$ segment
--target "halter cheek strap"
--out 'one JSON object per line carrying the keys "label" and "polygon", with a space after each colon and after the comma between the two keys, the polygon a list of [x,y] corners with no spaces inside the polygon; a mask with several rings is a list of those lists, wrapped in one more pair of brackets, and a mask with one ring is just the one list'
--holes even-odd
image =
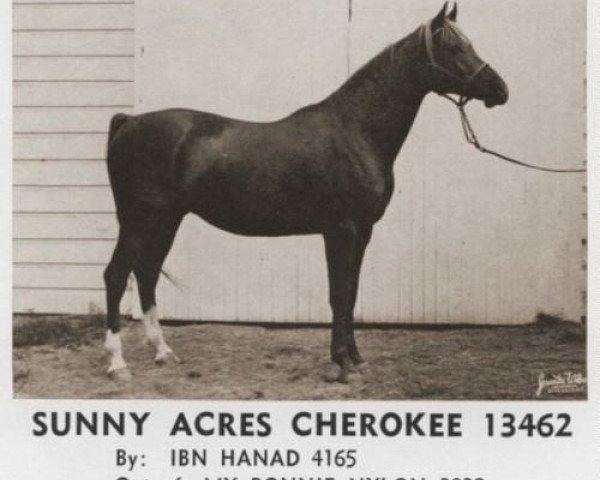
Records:
{"label": "halter cheek strap", "polygon": [[442,73],[452,79],[465,86],[469,86],[481,72],[489,66],[486,62],[482,62],[474,72],[466,78],[462,78],[436,62],[434,57],[433,46],[433,35],[431,26],[432,22],[431,20],[421,26],[420,31],[420,35],[423,40],[425,47],[427,60],[426,65]]}

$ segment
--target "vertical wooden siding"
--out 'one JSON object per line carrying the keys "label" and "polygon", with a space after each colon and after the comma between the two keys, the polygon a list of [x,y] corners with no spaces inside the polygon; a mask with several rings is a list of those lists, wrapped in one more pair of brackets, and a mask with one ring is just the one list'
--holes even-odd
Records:
{"label": "vertical wooden siding", "polygon": [[127,1],[45,1],[13,3],[14,21],[13,43],[14,75],[14,159],[13,166],[14,188],[14,307],[16,311],[71,313],[97,312],[104,309],[102,273],[114,245],[116,228],[104,157],[109,118],[118,111],[131,112],[133,104],[134,39],[133,2]]}
{"label": "vertical wooden siding", "polygon": [[[357,309],[360,321],[448,323],[517,323],[531,321],[539,311],[578,320],[583,313],[585,212],[584,176],[535,173],[495,161],[465,146],[454,106],[432,95],[427,98],[395,168],[397,184],[390,207],[377,227],[365,260]],[[139,0],[136,4],[138,48],[145,51],[136,64],[136,108],[139,112],[170,106],[184,106],[254,120],[271,120],[324,97],[370,57],[438,12],[440,1],[354,0],[351,20],[347,1],[309,1],[179,0],[163,4],[154,0]],[[490,111],[475,103],[468,108],[484,142],[512,154],[549,166],[581,165],[585,162],[584,116],[585,1],[534,0],[508,2],[466,2],[460,6],[459,23],[480,53],[502,73],[512,90],[509,105]],[[220,320],[329,321],[323,241],[317,237],[270,239],[242,238],[223,233],[196,218],[187,217],[166,266],[181,281],[179,290],[163,279],[159,289],[159,305],[165,317]]]}

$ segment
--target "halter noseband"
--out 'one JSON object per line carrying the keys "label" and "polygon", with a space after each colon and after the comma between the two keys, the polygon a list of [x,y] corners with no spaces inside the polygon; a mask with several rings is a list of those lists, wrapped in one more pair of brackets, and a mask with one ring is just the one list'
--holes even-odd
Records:
{"label": "halter noseband", "polygon": [[438,64],[435,60],[433,50],[433,35],[431,26],[432,22],[431,20],[421,26],[420,31],[420,35],[423,39],[423,44],[424,42],[427,58],[426,65],[442,73],[448,77],[458,82],[465,87],[470,85],[481,72],[489,66],[486,62],[482,62],[480,66],[469,76],[465,79],[460,77],[446,68]]}

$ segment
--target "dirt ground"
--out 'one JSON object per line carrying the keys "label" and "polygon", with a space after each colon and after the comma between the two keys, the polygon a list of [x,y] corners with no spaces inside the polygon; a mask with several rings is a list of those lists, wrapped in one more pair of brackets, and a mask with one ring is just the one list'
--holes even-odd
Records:
{"label": "dirt ground", "polygon": [[[344,384],[326,381],[332,365],[328,362],[329,328],[272,328],[238,325],[200,324],[164,327],[165,338],[184,363],[178,364],[154,365],[152,347],[143,344],[143,329],[139,322],[124,322],[123,338],[125,356],[134,377],[130,383],[119,383],[109,380],[104,373],[108,363],[103,348],[104,329],[101,318],[54,317],[18,317],[14,318],[13,353],[14,394],[15,398],[116,398],[328,400],[341,399],[471,399],[535,399],[540,373],[549,376],[568,372],[585,374],[585,329],[579,325],[546,319],[530,325],[516,327],[360,329],[357,333],[358,344],[367,363]],[[586,391],[576,393],[542,394],[541,399],[586,399]]]}

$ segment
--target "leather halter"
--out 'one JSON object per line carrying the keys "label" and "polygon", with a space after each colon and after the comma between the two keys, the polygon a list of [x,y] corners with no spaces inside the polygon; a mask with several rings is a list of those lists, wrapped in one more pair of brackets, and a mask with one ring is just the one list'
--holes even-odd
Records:
{"label": "leather halter", "polygon": [[486,62],[482,62],[480,66],[469,76],[466,78],[462,78],[436,62],[434,57],[433,46],[433,35],[431,26],[432,24],[432,19],[421,26],[419,34],[423,38],[423,42],[425,46],[426,54],[427,58],[426,65],[440,72],[463,85],[464,86],[469,86],[481,72],[489,66]]}

